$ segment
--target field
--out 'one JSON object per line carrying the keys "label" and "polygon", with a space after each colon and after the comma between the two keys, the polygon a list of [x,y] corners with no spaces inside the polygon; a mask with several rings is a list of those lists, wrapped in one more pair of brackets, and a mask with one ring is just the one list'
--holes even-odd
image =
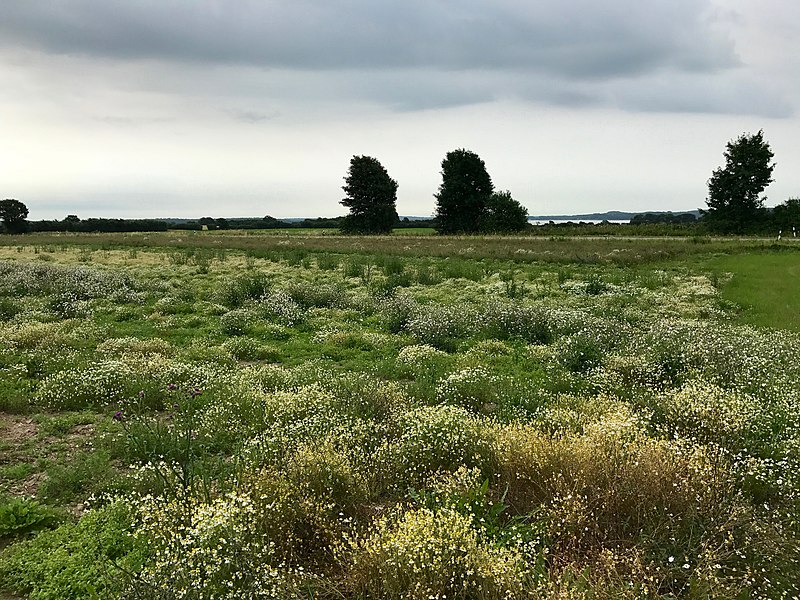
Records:
{"label": "field", "polygon": [[554,237],[437,237],[425,232],[370,238],[291,232],[194,232],[2,236],[0,248],[0,597],[40,599],[101,598],[466,598],[798,598],[800,587],[800,243],[702,238],[623,239]]}

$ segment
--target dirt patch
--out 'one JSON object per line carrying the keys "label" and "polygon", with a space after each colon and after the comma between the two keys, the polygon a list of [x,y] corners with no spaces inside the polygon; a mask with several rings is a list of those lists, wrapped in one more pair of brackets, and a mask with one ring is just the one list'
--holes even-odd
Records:
{"label": "dirt patch", "polygon": [[[36,436],[38,432],[38,425],[31,419],[21,416],[0,413],[0,466],[9,465],[20,462],[28,462],[28,453],[26,448]],[[2,482],[0,489],[5,488],[6,492],[12,495],[27,496],[35,496],[44,478],[44,473],[32,473],[31,475],[22,479]]]}
{"label": "dirt patch", "polygon": [[32,438],[37,434],[38,429],[37,424],[30,419],[25,417],[0,413],[0,440],[13,449],[18,447]]}

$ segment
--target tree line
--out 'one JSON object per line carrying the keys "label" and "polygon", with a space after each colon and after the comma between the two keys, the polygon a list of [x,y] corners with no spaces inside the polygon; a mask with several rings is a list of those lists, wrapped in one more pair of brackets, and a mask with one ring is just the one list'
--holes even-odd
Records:
{"label": "tree line", "polygon": [[[442,181],[435,196],[436,204],[434,218],[428,221],[400,220],[396,208],[398,184],[375,157],[352,156],[343,188],[346,197],[339,202],[350,210],[344,217],[284,221],[268,216],[250,219],[204,218],[173,222],[163,219],[82,219],[70,214],[62,220],[27,221],[28,210],[24,203],[14,199],[0,200],[0,218],[3,232],[14,234],[29,231],[104,232],[165,231],[169,229],[236,229],[337,228],[346,233],[365,234],[388,234],[395,228],[431,225],[441,234],[505,233],[522,231],[529,227],[526,208],[513,198],[509,191],[496,191],[482,159],[471,150],[457,149],[447,153],[441,164]],[[697,223],[710,233],[728,234],[790,232],[800,227],[800,198],[791,198],[771,209],[764,207],[766,198],[760,195],[773,180],[774,155],[761,130],[755,134],[743,134],[727,143],[724,155],[725,165],[714,170],[708,182],[707,208],[701,211],[701,218],[696,221],[693,215],[651,214],[635,215],[631,224],[664,223],[682,225]]]}

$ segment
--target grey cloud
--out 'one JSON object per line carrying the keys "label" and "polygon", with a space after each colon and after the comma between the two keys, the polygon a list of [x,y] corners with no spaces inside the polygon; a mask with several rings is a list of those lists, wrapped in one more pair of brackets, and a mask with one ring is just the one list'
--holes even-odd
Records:
{"label": "grey cloud", "polygon": [[279,116],[278,112],[265,113],[256,110],[236,109],[231,109],[226,112],[234,119],[243,123],[254,124],[260,123],[274,119]]}
{"label": "grey cloud", "polygon": [[594,0],[529,2],[522,0],[421,0],[390,1],[272,0],[54,0],[47,2],[10,2],[3,7],[0,37],[7,44],[20,44],[54,53],[79,54],[126,59],[147,59],[231,63],[295,69],[409,68],[464,69],[532,69],[580,79],[632,75],[665,66],[708,72],[735,66],[738,61],[731,41],[716,32],[708,3],[695,0],[619,0],[600,2]]}
{"label": "grey cloud", "polygon": [[787,118],[793,116],[795,108],[767,82],[733,75],[711,79],[691,74],[670,74],[669,77],[653,77],[633,82],[621,82],[609,85],[608,95],[612,104],[624,110],[642,112],[671,112],[757,115],[770,118]]}
{"label": "grey cloud", "polygon": [[729,32],[738,25],[738,14],[719,10],[707,0],[574,0],[570,2],[517,0],[291,0],[51,0],[47,2],[13,2],[4,6],[0,29],[0,49],[29,49],[56,64],[73,62],[81,85],[92,78],[98,87],[112,83],[122,90],[155,92],[162,98],[191,98],[191,107],[207,106],[239,122],[254,124],[283,117],[288,113],[368,102],[397,111],[436,109],[508,99],[575,108],[602,106],[633,112],[688,112],[788,116],[794,109],[777,88],[757,82],[758,75],[741,62]]}

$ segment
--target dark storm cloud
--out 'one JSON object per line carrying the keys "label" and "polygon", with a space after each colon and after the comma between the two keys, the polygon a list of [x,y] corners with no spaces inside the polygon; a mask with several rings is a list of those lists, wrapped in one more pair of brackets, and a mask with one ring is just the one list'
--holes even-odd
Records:
{"label": "dark storm cloud", "polygon": [[383,69],[420,67],[449,70],[472,69],[531,69],[579,79],[634,75],[663,67],[709,72],[737,64],[731,42],[717,33],[707,3],[694,0],[630,0],[561,2],[554,0],[539,2],[504,0],[410,0],[400,1],[352,0],[337,1],[325,0],[262,1],[250,0],[50,0],[4,2],[0,33],[3,43],[34,47],[48,52],[117,58],[236,63],[289,69]]}

